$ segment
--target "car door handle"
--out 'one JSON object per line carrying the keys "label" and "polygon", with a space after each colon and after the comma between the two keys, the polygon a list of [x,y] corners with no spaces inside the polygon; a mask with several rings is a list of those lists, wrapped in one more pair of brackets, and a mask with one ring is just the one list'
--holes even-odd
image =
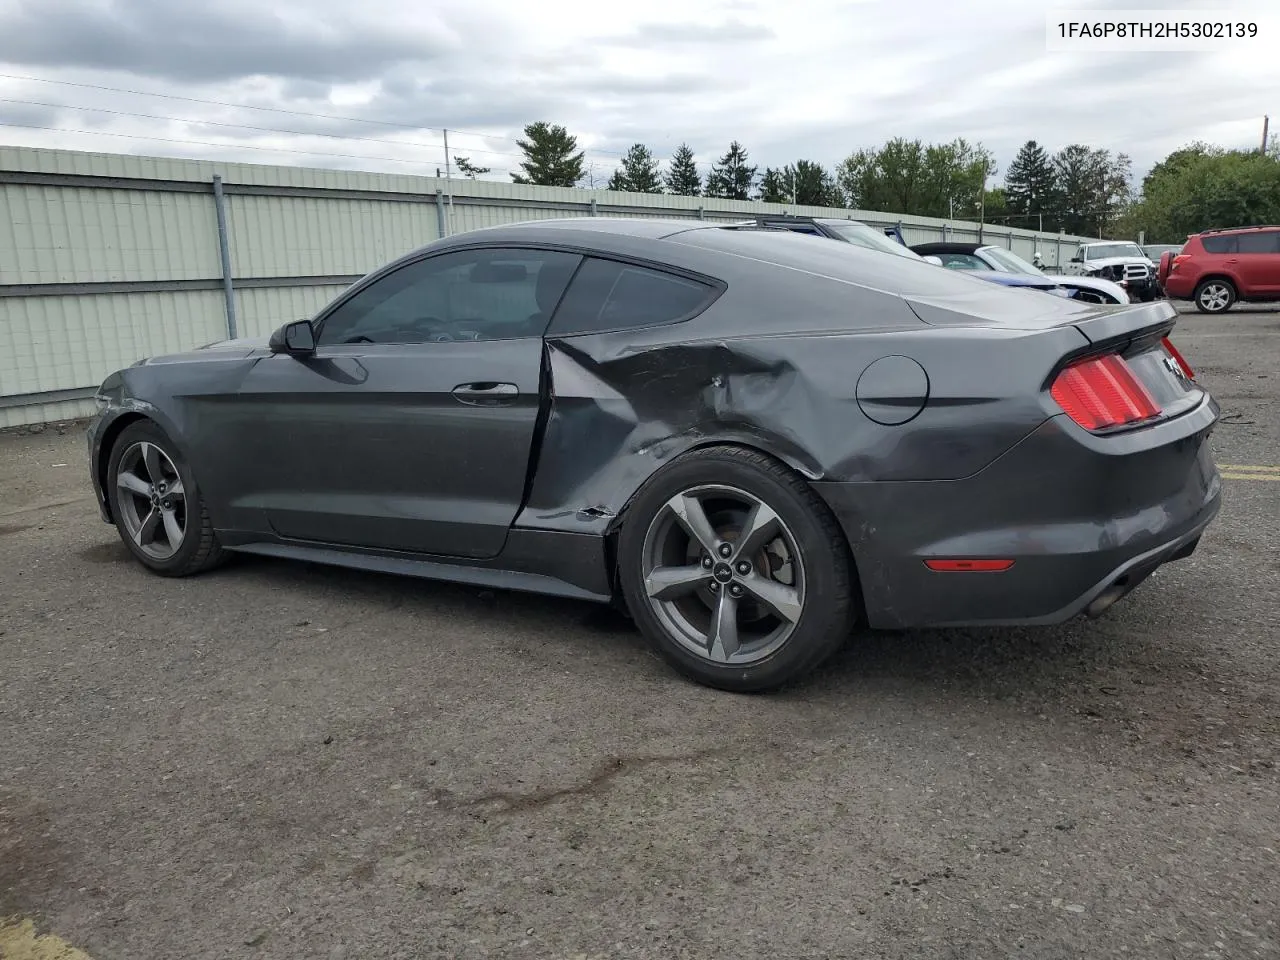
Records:
{"label": "car door handle", "polygon": [[1230,258],[1225,261],[1225,262],[1229,264],[1233,264],[1238,262],[1238,258]]}
{"label": "car door handle", "polygon": [[472,382],[458,385],[451,391],[455,398],[464,403],[475,405],[497,404],[512,402],[519,394],[519,389],[515,384],[502,382]]}

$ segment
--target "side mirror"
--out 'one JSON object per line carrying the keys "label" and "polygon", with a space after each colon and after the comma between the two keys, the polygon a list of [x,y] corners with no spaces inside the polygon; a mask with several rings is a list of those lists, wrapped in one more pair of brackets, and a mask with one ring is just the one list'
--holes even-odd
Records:
{"label": "side mirror", "polygon": [[1073,263],[1078,263],[1083,262],[1082,256],[1078,255],[1074,255],[1069,261]]}
{"label": "side mirror", "polygon": [[316,348],[314,330],[308,320],[298,320],[283,325],[272,334],[269,340],[269,347],[272,353],[284,353],[294,356],[309,356],[314,354]]}
{"label": "side mirror", "polygon": [[937,266],[943,266],[943,263],[940,257],[933,255],[926,255],[921,259],[931,264]]}

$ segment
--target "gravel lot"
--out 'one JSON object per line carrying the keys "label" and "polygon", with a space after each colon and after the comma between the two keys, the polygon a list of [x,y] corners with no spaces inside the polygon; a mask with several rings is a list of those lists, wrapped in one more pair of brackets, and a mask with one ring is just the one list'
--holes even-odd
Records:
{"label": "gravel lot", "polygon": [[[1192,559],[1167,567],[1100,620],[1038,630],[923,632],[859,637],[812,681],[779,696],[738,698],[683,683],[648,653],[625,621],[589,605],[255,559],[185,582],[152,577],[134,563],[89,498],[82,426],[0,436],[0,914],[23,917],[98,960],[158,958],[607,957],[1272,957],[1280,955],[1280,394],[1280,311],[1239,309],[1218,320],[1185,315],[1175,340],[1225,409],[1213,442],[1220,463],[1274,468],[1228,480],[1224,511]],[[31,939],[0,927],[0,957],[36,957]]]}

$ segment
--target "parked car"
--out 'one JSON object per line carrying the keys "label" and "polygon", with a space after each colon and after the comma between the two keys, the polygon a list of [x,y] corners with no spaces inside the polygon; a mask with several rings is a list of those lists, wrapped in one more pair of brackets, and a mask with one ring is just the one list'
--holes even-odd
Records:
{"label": "parked car", "polygon": [[[782,217],[760,217],[740,223],[725,225],[725,229],[780,231],[820,236],[911,259],[922,259],[936,266],[943,266],[942,259],[931,255],[922,256],[907,246],[896,228],[876,229],[860,221],[786,216]],[[1063,297],[1071,297],[1071,292],[1055,282],[1040,276],[1032,276],[1022,273],[991,271],[981,274],[981,279],[1001,285],[1035,290]]]}
{"label": "parked car", "polygon": [[1142,253],[1151,261],[1158,264],[1165,253],[1176,255],[1182,251],[1183,244],[1146,244],[1141,246]]}
{"label": "parked car", "polygon": [[1138,244],[1130,241],[1100,241],[1080,244],[1065,268],[1068,275],[1106,279],[1124,286],[1131,300],[1150,301],[1160,296],[1156,278],[1156,264],[1149,259]]}
{"label": "parked car", "polygon": [[1179,254],[1171,258],[1161,281],[1167,297],[1193,301],[1201,312],[1213,314],[1225,312],[1237,301],[1263,302],[1280,300],[1280,225],[1208,230],[1189,237]]}
{"label": "parked car", "polygon": [[1141,248],[1147,257],[1156,264],[1156,283],[1159,294],[1165,297],[1165,292],[1163,288],[1163,278],[1167,276],[1172,258],[1182,251],[1183,244],[1144,244]]}
{"label": "parked car", "polygon": [[[770,216],[766,215],[724,226],[728,229],[782,230],[790,232],[824,237],[888,253],[912,258],[916,256],[904,244],[891,239],[888,230],[881,231],[862,222],[849,219],[802,217],[794,216]],[[936,265],[940,265],[941,261],[931,260]]]}
{"label": "parked car", "polygon": [[804,675],[844,643],[856,623],[887,629],[949,624],[1043,624],[1100,613],[1165,563],[1189,556],[1219,508],[1221,482],[1206,441],[1220,410],[1167,339],[1178,315],[1168,302],[1112,308],[1014,292],[907,257],[769,231],[732,230],[690,220],[582,218],[504,225],[443,238],[374,271],[312,317],[284,324],[268,338],[235,340],[144,361],[109,375],[96,393],[100,411],[88,431],[89,471],[101,514],[144,568],[169,577],[198,574],[237,551],[623,605],[666,661],[698,682],[736,691],[771,689]]}
{"label": "parked car", "polygon": [[1070,276],[1048,274],[1031,263],[1002,247],[963,242],[933,242],[914,245],[910,248],[918,254],[938,257],[946,268],[974,272],[980,274],[992,271],[1042,278],[1067,289],[1074,298],[1096,303],[1113,304],[1129,303],[1130,299],[1125,289],[1118,284],[1098,277]]}

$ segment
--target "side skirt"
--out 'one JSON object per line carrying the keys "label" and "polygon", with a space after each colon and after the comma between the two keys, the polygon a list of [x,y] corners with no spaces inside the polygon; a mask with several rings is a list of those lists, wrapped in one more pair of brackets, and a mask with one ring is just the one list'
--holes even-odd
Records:
{"label": "side skirt", "polygon": [[413,554],[360,549],[336,545],[286,540],[263,540],[251,535],[218,532],[225,549],[235,552],[313,562],[364,570],[570,598],[608,604],[614,601],[603,537],[562,532],[512,529],[502,554],[493,560],[479,563]]}

